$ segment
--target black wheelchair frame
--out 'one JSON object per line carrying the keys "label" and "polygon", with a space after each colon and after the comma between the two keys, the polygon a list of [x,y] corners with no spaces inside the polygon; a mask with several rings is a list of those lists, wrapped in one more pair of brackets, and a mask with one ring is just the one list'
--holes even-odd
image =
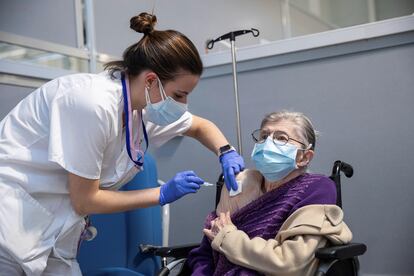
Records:
{"label": "black wheelchair frame", "polygon": [[[323,248],[318,249],[315,253],[315,257],[319,260],[319,266],[314,276],[347,276],[358,275],[359,271],[359,263],[358,256],[363,255],[367,249],[366,245],[361,243],[350,243],[345,245],[333,246],[329,245]],[[160,276],[168,275],[170,271],[179,263],[183,263],[191,250],[199,246],[200,243],[168,247],[164,247],[149,245],[140,245],[140,253],[150,256],[157,256],[161,257],[162,266],[158,274]],[[337,205],[342,208],[341,181],[341,171],[349,178],[353,176],[353,170],[352,166],[344,162],[338,160],[335,161],[332,169],[332,173],[330,177],[336,184],[337,196]],[[221,191],[224,182],[222,174],[217,182],[216,199],[216,207],[220,199]],[[186,270],[186,266],[184,265],[179,275],[189,275],[192,273]],[[167,260],[171,258],[174,259],[168,265]]]}

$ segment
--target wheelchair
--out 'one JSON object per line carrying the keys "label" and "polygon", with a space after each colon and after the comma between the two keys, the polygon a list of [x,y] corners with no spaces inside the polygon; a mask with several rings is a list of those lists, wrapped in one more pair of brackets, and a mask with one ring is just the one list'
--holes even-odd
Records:
{"label": "wheelchair", "polygon": [[[319,266],[314,276],[347,276],[358,275],[359,271],[359,263],[358,256],[363,255],[367,249],[366,245],[361,243],[348,243],[350,244],[332,246],[328,244],[326,247],[318,249],[315,253],[315,257],[319,260]],[[140,247],[141,254],[149,256],[157,256],[161,258],[162,265],[158,275],[161,276],[168,275],[173,268],[180,264],[184,263],[181,268],[178,275],[191,275],[191,271],[186,265],[185,260],[191,250],[199,246],[199,244],[189,244],[180,246],[164,247],[141,244]],[[352,166],[344,162],[338,160],[333,163],[332,173],[330,177],[336,184],[337,196],[337,205],[342,208],[341,185],[341,171],[346,177],[350,178],[353,174],[353,170]],[[221,191],[224,182],[222,174],[217,182],[216,199],[216,207],[220,199]],[[168,264],[167,260],[171,260]]]}

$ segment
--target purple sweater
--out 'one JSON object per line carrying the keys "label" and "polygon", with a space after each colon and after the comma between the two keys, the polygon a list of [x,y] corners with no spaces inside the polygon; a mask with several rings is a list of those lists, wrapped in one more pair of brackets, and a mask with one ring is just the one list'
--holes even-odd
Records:
{"label": "purple sweater", "polygon": [[[239,230],[243,231],[251,238],[256,237],[260,237],[266,240],[273,239],[276,235],[284,221],[296,210],[307,205],[316,204],[336,204],[336,192],[335,183],[327,177],[322,175],[306,173],[286,183],[279,188],[266,193],[259,198],[253,201],[234,213],[231,217],[233,223]],[[211,243],[205,235],[199,247],[191,251],[188,257],[187,263],[193,272],[192,275],[208,276],[209,275],[261,275],[260,273],[231,263],[224,255],[219,253],[211,248]],[[211,228],[211,221],[217,217],[214,211],[206,217],[205,228]]]}

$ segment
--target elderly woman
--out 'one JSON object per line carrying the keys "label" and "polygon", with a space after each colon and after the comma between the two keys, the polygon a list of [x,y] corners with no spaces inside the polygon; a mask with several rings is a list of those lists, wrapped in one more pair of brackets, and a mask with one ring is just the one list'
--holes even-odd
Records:
{"label": "elderly woman", "polygon": [[238,181],[241,185],[243,192],[231,198],[226,189],[222,189],[222,196],[216,211],[211,213],[206,220],[203,239],[201,245],[190,253],[187,263],[192,271],[192,275],[313,275],[317,266],[317,261],[314,256],[315,251],[329,242],[333,244],[348,243],[352,237],[352,233],[343,221],[343,214],[340,208],[336,206],[336,185],[327,176],[305,172],[314,155],[315,145],[315,131],[309,119],[301,113],[283,111],[269,114],[263,120],[260,128],[252,133],[255,145],[251,156],[257,170],[246,170],[238,175]]}

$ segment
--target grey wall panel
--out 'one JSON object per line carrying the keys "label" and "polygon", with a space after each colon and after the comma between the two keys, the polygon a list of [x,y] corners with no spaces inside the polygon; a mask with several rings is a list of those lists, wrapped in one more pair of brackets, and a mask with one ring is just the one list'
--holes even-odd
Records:
{"label": "grey wall panel", "polygon": [[355,240],[365,242],[368,246],[368,253],[361,258],[363,271],[378,273],[408,274],[414,272],[414,268],[407,258],[414,243],[409,234],[414,230],[414,224],[405,218],[412,216],[414,190],[410,167],[414,160],[413,155],[414,138],[413,107],[414,101],[412,72],[414,68],[414,45],[381,50],[270,69],[265,71],[247,73],[245,78],[240,77],[242,87],[247,87],[256,80],[257,88],[261,93],[253,97],[245,94],[241,95],[243,112],[248,109],[262,107],[257,117],[243,113],[243,125],[253,125],[263,113],[284,108],[302,111],[313,119],[315,126],[322,132],[316,151],[316,157],[311,168],[315,172],[329,173],[332,162],[337,159],[349,162],[355,167],[355,176],[350,180],[344,180],[343,197],[346,219],[354,233]]}
{"label": "grey wall panel", "polygon": [[11,1],[5,0],[0,0],[0,31],[25,36],[56,43],[63,44],[68,46],[77,47],[75,8],[74,0],[38,0],[34,1],[20,0],[15,0]]}
{"label": "grey wall panel", "polygon": [[12,85],[8,85],[0,84],[0,120],[2,120],[18,102],[24,98],[33,91],[35,90],[31,88],[29,88],[16,86]]}
{"label": "grey wall panel", "polygon": [[[258,127],[265,113],[283,109],[289,109],[303,112],[311,118],[316,128],[321,132],[311,170],[329,175],[333,161],[339,159],[352,163],[356,173],[352,179],[343,178],[343,201],[346,221],[354,232],[354,241],[367,243],[368,251],[361,259],[362,272],[373,274],[413,275],[414,268],[409,258],[414,241],[411,237],[414,227],[414,223],[410,220],[414,206],[412,197],[414,193],[413,180],[410,168],[414,161],[413,153],[414,143],[414,98],[412,73],[414,69],[414,44],[405,45],[299,63],[240,73],[239,80],[244,156],[248,166],[252,166],[249,157],[254,144],[249,139],[250,131]],[[236,142],[232,80],[231,75],[203,79],[190,98],[190,107],[194,113],[208,118],[217,123],[232,143]],[[189,138],[178,138],[164,147],[165,153],[156,152],[161,176],[166,179],[179,170],[192,169],[209,181],[214,181],[218,174],[219,166],[215,157]],[[188,196],[172,205],[171,245],[198,241],[201,236],[202,223],[214,200],[214,192],[203,187],[199,194]],[[342,45],[337,47],[352,47],[352,45]]]}
{"label": "grey wall panel", "polygon": [[[414,99],[412,74],[414,67],[414,45],[394,48],[287,66],[249,73],[240,77],[240,87],[248,87],[252,83],[256,83],[256,96],[248,95],[247,88],[241,91],[243,125],[254,125],[261,117],[263,113],[284,108],[302,111],[310,117],[321,134],[316,150],[316,157],[311,168],[315,172],[329,173],[332,162],[337,159],[347,161],[355,167],[355,176],[350,180],[344,180],[343,191],[343,199],[346,219],[354,233],[354,240],[364,242],[368,245],[368,253],[361,258],[363,271],[378,273],[408,274],[414,272],[414,268],[407,257],[414,243],[410,237],[414,227],[414,223],[406,218],[412,217],[414,186],[410,168],[414,161],[413,155],[414,137],[414,111],[413,107]],[[258,110],[257,115],[247,114],[247,109]],[[248,136],[245,131],[243,137]]]}

